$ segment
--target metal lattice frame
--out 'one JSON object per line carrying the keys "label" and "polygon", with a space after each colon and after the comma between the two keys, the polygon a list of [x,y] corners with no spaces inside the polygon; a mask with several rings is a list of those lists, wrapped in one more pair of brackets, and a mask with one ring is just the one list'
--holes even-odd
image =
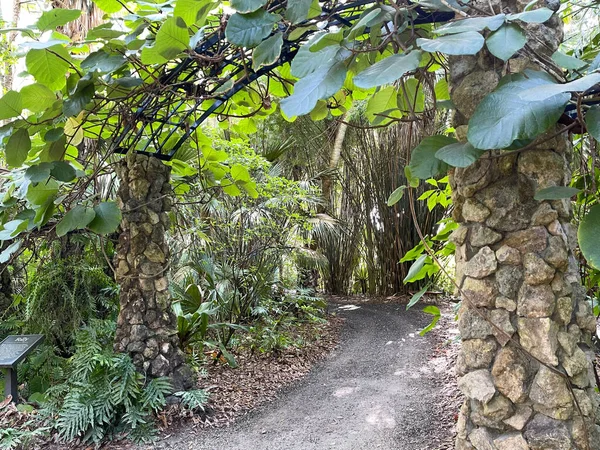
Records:
{"label": "metal lattice frame", "polygon": [[[289,33],[285,36],[280,56],[277,61],[256,71],[252,70],[252,54],[227,43],[223,25],[203,39],[189,56],[174,67],[167,70],[151,84],[143,87],[142,100],[138,96],[120,106],[121,119],[125,126],[111,144],[112,152],[125,153],[131,150],[156,157],[163,160],[171,160],[176,153],[192,135],[197,128],[237,93],[261,77],[267,75],[277,76],[273,70],[292,60],[300,47],[316,30],[309,30],[294,40],[288,39]],[[321,15],[307,20],[296,27],[305,27],[325,22],[317,31],[343,26],[350,27],[361,15],[365,6],[377,4],[372,0],[359,0],[348,4],[334,5],[324,2]],[[448,21],[454,18],[454,12],[431,12],[415,7],[416,16],[411,21],[413,25]],[[278,0],[269,6],[269,12],[283,13],[288,0]],[[206,100],[213,102],[204,109],[200,109]]]}

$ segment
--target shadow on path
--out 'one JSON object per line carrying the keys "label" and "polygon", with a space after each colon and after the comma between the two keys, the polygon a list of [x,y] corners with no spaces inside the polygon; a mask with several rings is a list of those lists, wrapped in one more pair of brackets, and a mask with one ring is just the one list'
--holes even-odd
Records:
{"label": "shadow on path", "polygon": [[434,407],[440,388],[433,377],[428,376],[427,362],[434,339],[419,336],[418,331],[429,323],[430,317],[416,309],[406,311],[403,305],[361,303],[357,308],[332,303],[329,308],[347,319],[342,332],[340,346],[327,358],[317,364],[306,378],[282,392],[278,400],[264,405],[240,420],[230,428],[181,433],[161,441],[155,446],[161,449],[178,450],[369,450],[374,449],[397,450],[429,450],[436,447],[437,437]]}

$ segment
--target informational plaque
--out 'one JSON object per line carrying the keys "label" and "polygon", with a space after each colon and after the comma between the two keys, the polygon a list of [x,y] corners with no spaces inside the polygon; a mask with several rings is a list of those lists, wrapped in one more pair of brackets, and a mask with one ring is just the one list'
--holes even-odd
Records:
{"label": "informational plaque", "polygon": [[43,341],[44,337],[43,335],[21,335],[19,336],[9,336],[0,343],[0,368],[13,368],[18,364]]}

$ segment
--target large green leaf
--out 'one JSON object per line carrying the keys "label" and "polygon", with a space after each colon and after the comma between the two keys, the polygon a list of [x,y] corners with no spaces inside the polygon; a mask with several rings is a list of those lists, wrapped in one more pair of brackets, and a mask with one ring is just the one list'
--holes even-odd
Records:
{"label": "large green leaf", "polygon": [[316,71],[296,82],[293,95],[282,100],[281,105],[282,110],[286,116],[291,117],[303,115],[309,113],[315,106],[318,100],[327,98],[333,95],[339,91],[343,85],[346,75],[346,68],[343,62],[339,62],[330,68],[326,67]]}
{"label": "large green leaf", "polygon": [[468,142],[464,143],[455,143],[443,147],[435,153],[435,157],[445,162],[451,166],[463,168],[469,166],[479,159],[484,152],[481,150],[475,148]]}
{"label": "large green leaf", "polygon": [[600,230],[600,205],[595,205],[590,210],[586,216],[581,221],[578,232],[578,239],[580,248],[584,256],[589,264],[596,269],[600,271],[600,233],[597,231]]}
{"label": "large green leaf", "polygon": [[177,0],[174,11],[174,15],[183,19],[188,26],[196,25],[200,27],[204,25],[207,16],[210,10],[216,5],[212,0]]}
{"label": "large green leaf", "polygon": [[527,11],[515,14],[508,14],[506,19],[512,21],[516,20],[520,20],[527,23],[542,23],[547,21],[554,13],[553,11],[547,8],[540,8],[535,10]]}
{"label": "large green leaf", "polygon": [[112,202],[103,202],[94,207],[95,216],[93,220],[88,224],[88,228],[95,233],[104,235],[112,233],[116,231],[121,221],[122,216],[121,212],[116,203]]}
{"label": "large green leaf", "polygon": [[389,116],[393,118],[398,118],[402,116],[402,114],[399,110],[398,105],[398,90],[392,86],[388,86],[377,91],[374,95],[369,98],[365,112],[365,115],[371,124],[380,124],[391,119],[383,116]]}
{"label": "large green leaf", "polygon": [[406,310],[410,309],[413,306],[422,298],[429,288],[430,284],[429,283],[423,287],[420,291],[414,294],[411,298],[409,302],[406,306]]}
{"label": "large green leaf", "polygon": [[91,71],[97,71],[105,73],[110,73],[123,66],[126,60],[122,55],[110,54],[103,50],[99,50],[90,54],[86,59],[81,62],[81,68]]}
{"label": "large green leaf", "polygon": [[511,58],[515,53],[523,48],[527,42],[527,38],[525,34],[517,24],[508,24],[503,26],[489,36],[486,40],[486,45],[489,51],[495,56],[505,61]]}
{"label": "large green leaf", "polygon": [[83,80],[82,78],[79,82],[75,91],[64,101],[63,108],[63,114],[67,117],[77,116],[93,98],[95,91],[94,83],[90,80]]}
{"label": "large green leaf", "polygon": [[60,237],[65,235],[71,231],[85,228],[95,218],[96,212],[91,208],[80,205],[77,205],[66,213],[62,220],[56,225],[56,234]]}
{"label": "large green leaf", "polygon": [[17,129],[10,137],[5,148],[5,159],[9,167],[20,167],[25,161],[31,148],[31,142],[28,131],[24,129]]}
{"label": "large green leaf", "polygon": [[392,192],[387,201],[387,206],[392,206],[396,204],[403,197],[406,186],[400,186]]}
{"label": "large green leaf", "polygon": [[361,17],[352,27],[350,32],[347,36],[347,40],[352,40],[363,34],[366,28],[371,28],[379,25],[379,24],[393,20],[396,11],[389,5],[379,5],[364,12]]}
{"label": "large green leaf", "polygon": [[473,31],[469,31],[456,34],[447,35],[434,39],[429,39],[421,38],[417,39],[417,45],[423,50],[429,52],[440,52],[449,55],[473,55],[479,52],[482,48],[485,41],[483,37],[480,33]]}
{"label": "large green leaf", "polygon": [[120,11],[123,7],[123,3],[118,0],[93,0],[94,3],[102,10],[108,13],[114,13]]}
{"label": "large green leaf", "polygon": [[310,52],[311,39],[308,43],[301,47],[291,63],[291,74],[296,77],[302,78],[317,70],[323,69],[325,66],[330,67],[340,61],[344,60],[350,56],[351,52],[344,48],[337,46],[328,46],[317,52]]}
{"label": "large green leaf", "polygon": [[296,24],[305,20],[308,18],[309,11],[311,6],[312,0],[288,0],[287,5],[285,16],[292,24]]}
{"label": "large green leaf", "polygon": [[584,92],[591,88],[600,82],[600,73],[592,73],[574,81],[562,84],[557,84],[551,77],[548,82],[543,84],[537,85],[523,91],[520,95],[520,99],[527,101],[541,101],[557,95],[569,92]]}
{"label": "large green leaf", "polygon": [[22,107],[34,113],[42,112],[52,106],[57,99],[55,94],[50,89],[43,85],[38,83],[34,83],[23,87],[20,92],[22,100]]}
{"label": "large green leaf", "polygon": [[26,66],[29,73],[40,83],[52,90],[58,90],[65,86],[66,82],[65,75],[70,66],[71,57],[65,48],[61,45],[57,45],[46,49],[34,49],[27,52],[26,58]]}
{"label": "large green leaf", "polygon": [[494,31],[501,27],[504,23],[506,18],[505,14],[498,14],[498,15],[486,17],[474,17],[456,21],[443,26],[433,31],[435,33],[440,35],[462,33],[462,32],[473,31],[477,32],[486,29]]}
{"label": "large green leaf", "polygon": [[486,149],[503,149],[509,147],[516,139],[533,139],[544,132],[557,122],[570,98],[570,94],[562,94],[540,101],[527,101],[520,97],[522,93],[536,87],[553,83],[552,77],[545,73],[528,70],[523,74],[509,75],[502,80],[499,88],[486,96],[477,107],[469,123],[468,132],[468,140],[475,148]]}
{"label": "large green leaf", "polygon": [[585,114],[585,122],[588,133],[598,141],[600,141],[600,105],[593,105]]}
{"label": "large green leaf", "polygon": [[228,41],[233,44],[242,47],[254,48],[265,38],[270,34],[274,24],[280,19],[280,15],[271,14],[263,9],[259,10],[249,14],[243,14],[237,13],[229,18],[225,31],[225,35]]}
{"label": "large green leaf", "polygon": [[76,178],[76,172],[73,166],[69,163],[65,161],[56,161],[51,163],[52,167],[50,173],[55,179],[64,182],[70,182]]}
{"label": "large green leaf", "polygon": [[429,332],[434,328],[441,317],[441,313],[440,309],[436,306],[432,305],[427,305],[429,306],[424,307],[422,311],[427,314],[429,314],[433,316],[431,323],[419,331],[419,336],[423,336]]}
{"label": "large green leaf", "polygon": [[539,201],[548,200],[554,200],[570,198],[579,193],[581,191],[575,188],[564,186],[552,186],[540,190],[535,193],[534,199]]}
{"label": "large green leaf", "polygon": [[29,180],[34,183],[43,182],[47,181],[50,176],[50,172],[52,168],[52,164],[47,162],[46,162],[28,167],[25,173],[25,178]]}
{"label": "large green leaf", "polygon": [[435,156],[437,151],[446,146],[456,143],[456,139],[443,135],[434,135],[436,136],[427,137],[422,140],[418,146],[413,149],[409,166],[411,175],[420,179],[427,179],[432,178],[447,170],[447,164]]}
{"label": "large green leaf", "polygon": [[356,86],[366,89],[392,83],[399,79],[407,73],[412,71],[418,68],[422,54],[420,51],[413,51],[407,54],[396,54],[388,57],[374,64],[354,77],[353,81]]}
{"label": "large green leaf", "polygon": [[[0,264],[3,264],[9,261],[13,254],[20,249],[21,246],[23,241],[21,240],[17,240],[10,245],[6,248],[0,254]],[[29,398],[31,399],[31,395]]]}
{"label": "large green leaf", "polygon": [[263,41],[254,49],[252,56],[252,64],[253,70],[257,70],[262,66],[270,65],[276,62],[280,55],[283,43],[283,33],[277,33]]}
{"label": "large green leaf", "polygon": [[552,56],[552,60],[559,66],[566,69],[573,70],[579,70],[584,68],[588,64],[584,61],[582,61],[575,57],[566,54],[559,51],[556,51]]}
{"label": "large green leaf", "polygon": [[180,53],[188,48],[189,40],[189,34],[185,21],[179,17],[169,17],[162,25],[156,35],[155,43],[153,47],[157,53],[168,61],[177,57]]}
{"label": "large green leaf", "polygon": [[15,91],[10,90],[0,98],[0,120],[8,119],[10,118],[19,116],[21,114],[23,107],[22,102],[22,98],[21,94]]}
{"label": "large green leaf", "polygon": [[427,261],[428,255],[424,254],[419,257],[411,266],[406,276],[403,281],[404,284],[409,283],[417,280],[422,278],[422,271],[424,266]]}
{"label": "large green leaf", "polygon": [[15,237],[23,231],[27,229],[29,221],[25,220],[15,219],[17,220],[12,220],[4,224],[2,229],[0,232],[0,241],[10,240]]}
{"label": "large green leaf", "polygon": [[319,34],[317,40],[316,38],[310,46],[309,46],[312,53],[318,52],[323,49],[329,46],[340,46],[344,38],[344,31],[345,30],[341,29],[337,31],[331,31],[324,33]]}
{"label": "large green leaf", "polygon": [[36,23],[37,28],[41,31],[53,30],[79,18],[82,12],[80,9],[72,9],[55,8],[44,12]]}
{"label": "large green leaf", "polygon": [[42,183],[38,183],[34,185],[30,185],[27,191],[26,198],[31,204],[40,206],[43,205],[52,197],[58,192],[58,183],[50,178],[47,182]]}
{"label": "large green leaf", "polygon": [[253,12],[257,10],[266,4],[268,0],[231,0],[230,3],[231,7],[237,11],[244,14]]}

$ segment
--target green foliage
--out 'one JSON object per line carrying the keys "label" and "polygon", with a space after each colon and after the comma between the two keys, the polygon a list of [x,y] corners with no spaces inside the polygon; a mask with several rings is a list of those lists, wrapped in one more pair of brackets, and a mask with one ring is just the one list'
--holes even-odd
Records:
{"label": "green foliage", "polygon": [[69,362],[66,379],[64,383],[53,386],[46,391],[47,400],[41,413],[46,416],[62,440],[66,442],[76,440],[98,444],[113,435],[122,434],[128,435],[134,442],[145,443],[152,441],[155,435],[152,414],[165,406],[166,398],[172,388],[168,379],[158,378],[145,381],[144,376],[137,372],[132,362],[127,355],[115,355],[104,348],[99,342],[107,336],[98,336],[95,327],[84,327],[76,336],[76,352]]}
{"label": "green foliage", "polygon": [[486,45],[489,51],[495,56],[505,61],[511,58],[515,53],[523,48],[527,42],[527,37],[521,28],[515,24],[508,24],[503,26],[489,36],[486,41]]}
{"label": "green foliage", "polygon": [[204,411],[204,407],[208,401],[209,397],[209,391],[201,389],[199,390],[194,390],[176,393],[174,395],[181,398],[181,404],[186,408],[190,410],[199,410]]}
{"label": "green foliage", "polygon": [[28,421],[19,428],[0,428],[0,450],[13,450],[27,448],[39,437],[43,437],[48,435],[49,427],[40,427],[32,421]]}
{"label": "green foliage", "polygon": [[556,123],[563,112],[564,108],[570,97],[568,94],[561,94],[531,102],[523,99],[522,94],[533,91],[536,87],[543,86],[545,90],[555,82],[547,73],[528,70],[523,74],[509,75],[503,79],[498,88],[482,100],[469,122],[468,140],[475,148],[484,149],[503,149],[509,147],[516,139],[532,139],[543,133]]}
{"label": "green foliage", "polygon": [[281,18],[277,15],[269,13],[263,9],[247,14],[235,13],[228,21],[225,31],[225,35],[230,42],[241,47],[247,47],[252,48],[258,46],[265,38],[269,36],[274,24]]}
{"label": "green foliage", "polygon": [[62,350],[68,353],[72,337],[81,325],[101,312],[106,313],[115,311],[116,305],[114,281],[105,272],[103,267],[92,264],[80,258],[65,260],[58,257],[50,261],[45,261],[39,265],[33,278],[27,288],[26,297],[23,301],[25,326],[28,331],[44,334],[49,342],[54,345],[58,345]]}
{"label": "green foliage", "polygon": [[422,53],[418,51],[413,51],[407,54],[392,55],[374,64],[365,70],[355,76],[353,81],[356,86],[367,89],[379,86],[386,84],[390,84],[401,78],[407,73],[415,70],[419,66]]}
{"label": "green foliage", "polygon": [[578,237],[582,253],[583,253],[588,263],[595,269],[600,270],[600,248],[597,244],[597,236],[600,225],[600,205],[594,205],[581,222],[578,233]]}

